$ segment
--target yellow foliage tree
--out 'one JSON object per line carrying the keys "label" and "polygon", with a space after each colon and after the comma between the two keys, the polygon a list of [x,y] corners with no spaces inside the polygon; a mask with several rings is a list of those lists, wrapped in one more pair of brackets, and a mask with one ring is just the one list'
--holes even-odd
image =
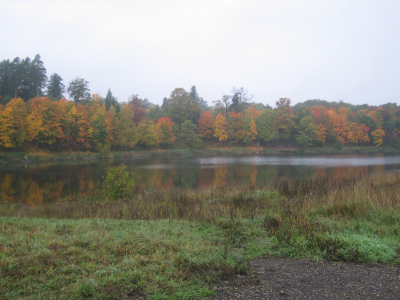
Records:
{"label": "yellow foliage tree", "polygon": [[220,113],[219,113],[216,118],[214,124],[214,137],[216,137],[218,138],[220,142],[226,141],[228,138],[227,127],[227,123],[225,117]]}
{"label": "yellow foliage tree", "polygon": [[116,135],[116,139],[117,145],[123,147],[126,151],[126,147],[132,148],[137,144],[138,138],[137,129],[133,122],[135,114],[133,108],[131,104],[127,104],[122,106],[120,111],[117,116],[115,120]]}
{"label": "yellow foliage tree", "polygon": [[382,145],[383,143],[383,139],[385,135],[385,134],[384,130],[380,129],[376,129],[376,130],[371,133],[371,134],[373,138],[373,142],[376,146],[377,147]]}

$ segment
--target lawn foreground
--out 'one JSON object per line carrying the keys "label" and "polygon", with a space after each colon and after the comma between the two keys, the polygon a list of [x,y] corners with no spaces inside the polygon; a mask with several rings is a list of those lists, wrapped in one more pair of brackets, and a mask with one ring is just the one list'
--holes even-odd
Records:
{"label": "lawn foreground", "polygon": [[10,206],[2,201],[0,208],[0,298],[21,299],[116,299],[126,296],[134,297],[142,295],[149,299],[189,299],[213,296],[215,281],[250,272],[248,260],[265,255],[308,258],[314,260],[343,261],[400,264],[400,179],[397,173],[383,173],[371,177],[347,178],[339,180],[324,179],[301,182],[282,181],[254,187],[236,186],[200,190],[186,189],[165,190],[154,192],[141,191],[129,200],[108,201],[95,195],[81,199],[65,199],[55,203],[29,207]]}

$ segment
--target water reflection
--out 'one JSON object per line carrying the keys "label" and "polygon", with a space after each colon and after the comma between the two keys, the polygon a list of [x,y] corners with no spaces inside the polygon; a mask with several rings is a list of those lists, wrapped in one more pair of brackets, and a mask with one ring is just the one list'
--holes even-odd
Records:
{"label": "water reflection", "polygon": [[54,201],[63,196],[80,197],[91,193],[101,187],[102,177],[106,172],[106,168],[123,163],[128,166],[127,170],[136,174],[135,180],[139,188],[148,189],[169,189],[175,187],[216,187],[230,185],[247,184],[251,185],[262,184],[270,180],[287,179],[308,179],[329,177],[338,178],[384,171],[396,171],[400,169],[400,156],[396,154],[364,154],[360,155],[310,156],[291,156],[287,155],[273,156],[242,156],[167,158],[149,158],[130,160],[98,161],[91,163],[80,163],[48,164],[20,166],[0,171],[0,186],[1,198],[32,205]]}

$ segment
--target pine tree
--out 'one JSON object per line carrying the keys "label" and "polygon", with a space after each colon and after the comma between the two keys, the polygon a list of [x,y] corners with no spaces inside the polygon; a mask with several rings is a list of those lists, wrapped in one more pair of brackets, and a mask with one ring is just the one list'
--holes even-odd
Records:
{"label": "pine tree", "polygon": [[108,89],[108,91],[105,98],[104,97],[104,102],[107,110],[112,106],[114,106],[116,110],[117,114],[121,109],[121,108],[118,102],[116,97],[114,97],[110,89]]}
{"label": "pine tree", "polygon": [[48,81],[47,88],[47,95],[56,99],[60,99],[63,98],[63,94],[65,91],[65,85],[62,83],[63,79],[56,73],[55,73],[51,75]]}
{"label": "pine tree", "polygon": [[46,71],[46,70],[42,61],[39,54],[37,54],[31,63],[31,76],[33,80],[33,82],[36,87],[36,97],[42,96],[42,88],[44,88],[47,80]]}

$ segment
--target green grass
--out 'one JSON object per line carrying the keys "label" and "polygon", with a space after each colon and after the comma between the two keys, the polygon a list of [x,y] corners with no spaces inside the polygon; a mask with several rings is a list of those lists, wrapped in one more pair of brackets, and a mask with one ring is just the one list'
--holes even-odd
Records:
{"label": "green grass", "polygon": [[[219,224],[201,224],[194,222],[171,220],[143,221],[111,220],[60,220],[17,218],[7,218],[1,217],[0,222],[1,247],[0,258],[1,271],[0,296],[23,299],[81,299],[90,296],[107,299],[125,294],[147,294],[149,299],[170,299],[173,293],[179,299],[213,295],[212,283],[216,280],[246,272],[249,255],[237,240],[230,238],[224,226],[230,222],[223,221]],[[244,237],[250,233],[236,228]],[[242,226],[251,231],[252,227]],[[229,242],[229,249],[225,246]]]}
{"label": "green grass", "polygon": [[99,200],[96,195],[78,200],[67,199],[54,203],[31,207],[16,207],[1,203],[0,211],[0,298],[25,299],[114,299],[126,295],[146,295],[147,299],[191,299],[212,296],[215,282],[239,274],[249,273],[248,263],[250,259],[264,255],[272,255],[321,260],[400,264],[400,182],[397,174],[378,174],[370,177],[302,181],[281,181],[258,187],[240,186],[194,190],[190,189],[163,190],[155,192],[141,191],[128,199],[110,202],[105,199]]}

